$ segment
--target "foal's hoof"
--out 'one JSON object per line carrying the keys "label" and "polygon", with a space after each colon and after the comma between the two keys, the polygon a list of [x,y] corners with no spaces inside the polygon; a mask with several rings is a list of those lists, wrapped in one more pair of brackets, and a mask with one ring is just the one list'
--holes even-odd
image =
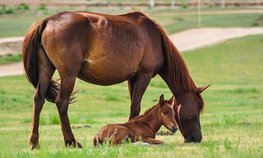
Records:
{"label": "foal's hoof", "polygon": [[80,148],[82,148],[82,145],[78,142],[74,140],[75,141],[69,141],[65,143],[66,147]]}

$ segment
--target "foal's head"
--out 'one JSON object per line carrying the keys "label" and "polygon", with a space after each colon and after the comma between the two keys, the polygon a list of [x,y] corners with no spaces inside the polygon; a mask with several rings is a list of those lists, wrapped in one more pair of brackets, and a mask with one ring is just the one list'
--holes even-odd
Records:
{"label": "foal's head", "polygon": [[175,113],[173,109],[174,109],[174,106],[176,106],[176,101],[174,96],[169,100],[164,100],[164,98],[163,93],[160,97],[159,102],[159,109],[160,107],[159,118],[160,118],[163,125],[172,132],[175,133],[177,131],[178,127],[178,125],[175,119]]}

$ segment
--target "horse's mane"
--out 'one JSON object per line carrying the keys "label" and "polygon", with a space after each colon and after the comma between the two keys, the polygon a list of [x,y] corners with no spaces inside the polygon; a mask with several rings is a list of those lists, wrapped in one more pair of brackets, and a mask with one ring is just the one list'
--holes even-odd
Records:
{"label": "horse's mane", "polygon": [[[189,92],[193,91],[196,87],[196,86],[190,75],[189,71],[186,64],[178,50],[171,41],[164,30],[158,23],[153,20],[149,18],[148,18],[156,27],[156,28],[160,33],[162,37],[162,41],[163,51],[165,56],[166,64],[168,72],[168,76],[171,80],[173,85],[174,85],[175,89],[173,93],[174,93],[175,96],[175,93]],[[200,94],[200,98],[202,103],[200,105],[201,111],[203,111],[205,104],[203,99]]]}
{"label": "horse's mane", "polygon": [[[148,22],[152,23],[156,30],[160,32],[162,40],[163,53],[164,53],[167,70],[168,71],[164,73],[168,73],[168,78],[171,80],[174,87],[173,93],[174,95],[179,94],[185,92],[193,92],[193,91],[196,87],[196,86],[190,75],[189,71],[185,62],[178,50],[171,41],[162,27],[156,22],[144,14],[140,12],[134,12],[133,11],[132,16],[134,16],[138,15],[146,17],[149,21]],[[200,106],[202,111],[204,107],[204,101],[200,94],[201,103]],[[152,110],[155,106],[146,111],[142,116],[148,113]],[[136,118],[141,117],[140,115]]]}
{"label": "horse's mane", "polygon": [[172,81],[176,89],[179,93],[183,91],[184,92],[188,92],[196,88],[196,86],[192,79],[188,70],[187,66],[178,50],[171,41],[168,37],[164,30],[160,25],[153,21],[152,21],[160,32],[162,36],[162,41],[163,49],[168,70],[169,77]]}
{"label": "horse's mane", "polygon": [[[176,89],[176,93],[186,92],[190,92],[194,90],[196,86],[190,75],[189,71],[186,64],[178,50],[171,41],[163,29],[160,25],[153,21],[152,21],[160,32],[162,36],[163,48],[167,65],[169,77],[172,81]],[[202,104],[200,104],[201,112],[203,111],[205,104],[203,99],[199,93]]]}

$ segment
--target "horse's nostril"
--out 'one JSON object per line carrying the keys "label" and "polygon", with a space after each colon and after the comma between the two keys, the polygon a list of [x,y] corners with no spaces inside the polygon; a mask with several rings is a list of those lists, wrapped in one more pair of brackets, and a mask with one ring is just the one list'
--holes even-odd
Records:
{"label": "horse's nostril", "polygon": [[202,139],[202,136],[192,136],[187,138],[186,138],[184,142],[187,143],[200,143]]}
{"label": "horse's nostril", "polygon": [[195,142],[198,143],[200,143],[202,139],[202,136],[199,136],[195,138]]}
{"label": "horse's nostril", "polygon": [[173,126],[171,131],[174,133],[178,130],[177,126]]}
{"label": "horse's nostril", "polygon": [[202,139],[202,135],[195,135],[194,134],[193,139],[195,143],[200,143]]}

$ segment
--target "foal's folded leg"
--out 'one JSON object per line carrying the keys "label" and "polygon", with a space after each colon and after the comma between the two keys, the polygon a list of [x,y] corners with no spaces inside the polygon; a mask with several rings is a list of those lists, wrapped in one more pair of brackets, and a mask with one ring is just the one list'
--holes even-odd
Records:
{"label": "foal's folded leg", "polygon": [[142,141],[150,144],[164,144],[164,141],[154,139],[154,138],[149,137],[147,138],[143,138]]}
{"label": "foal's folded leg", "polygon": [[120,144],[124,141],[127,141],[128,137],[128,129],[125,127],[119,126],[117,127],[116,127],[114,132],[111,136],[110,139],[109,143],[110,141],[110,144],[115,145]]}

